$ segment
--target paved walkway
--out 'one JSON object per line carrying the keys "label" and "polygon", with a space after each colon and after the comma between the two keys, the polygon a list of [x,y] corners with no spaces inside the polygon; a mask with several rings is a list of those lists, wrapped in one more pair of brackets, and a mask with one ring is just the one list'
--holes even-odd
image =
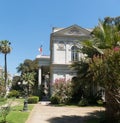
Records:
{"label": "paved walkway", "polygon": [[91,115],[93,116],[94,114],[94,117],[96,113],[100,112],[100,110],[104,110],[104,108],[96,107],[92,108],[94,107],[66,107],[68,106],[64,107],[59,107],[58,105],[58,107],[50,105],[44,105],[47,104],[43,102],[41,105],[40,103],[35,105],[27,121],[25,122],[28,123],[84,123],[84,121],[85,119],[90,117]]}

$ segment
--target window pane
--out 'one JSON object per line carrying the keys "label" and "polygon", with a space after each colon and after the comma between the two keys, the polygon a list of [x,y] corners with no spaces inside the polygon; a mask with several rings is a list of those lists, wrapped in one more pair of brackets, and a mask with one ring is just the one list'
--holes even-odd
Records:
{"label": "window pane", "polygon": [[72,46],[71,51],[71,61],[77,61],[78,59],[78,50],[77,46]]}

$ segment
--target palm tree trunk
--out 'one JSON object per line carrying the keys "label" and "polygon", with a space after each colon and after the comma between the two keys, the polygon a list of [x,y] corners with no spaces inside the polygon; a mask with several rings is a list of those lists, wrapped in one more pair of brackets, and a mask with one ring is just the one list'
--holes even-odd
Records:
{"label": "palm tree trunk", "polygon": [[5,61],[5,89],[7,89],[7,54],[5,54],[5,59],[4,57]]}

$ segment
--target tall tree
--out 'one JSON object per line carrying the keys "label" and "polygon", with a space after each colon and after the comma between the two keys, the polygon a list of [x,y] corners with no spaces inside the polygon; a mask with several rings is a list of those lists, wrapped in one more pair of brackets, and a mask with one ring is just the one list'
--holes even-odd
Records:
{"label": "tall tree", "polygon": [[[29,94],[27,95],[32,94],[31,89],[34,84],[35,78],[34,77],[35,73],[33,72],[29,73],[26,73],[22,74],[23,85],[26,84],[27,88],[27,92]],[[25,82],[26,83],[24,83],[24,82]]]}
{"label": "tall tree", "polygon": [[5,80],[5,84],[4,82],[5,85],[5,89],[7,85],[7,54],[11,52],[11,48],[12,49],[10,45],[12,44],[7,40],[3,40],[1,41],[0,42],[0,52],[4,54],[5,68],[5,76],[4,74]]}
{"label": "tall tree", "polygon": [[[106,102],[106,116],[107,120],[110,120],[108,122],[114,123],[118,123],[120,120],[119,121],[120,113],[120,88],[119,67],[120,57],[119,59],[120,53],[120,17],[113,18],[107,17],[102,21],[103,20],[99,20],[99,22],[98,26],[96,26],[91,34],[93,35],[93,38],[91,40],[85,41],[83,43],[83,47],[81,51],[82,53],[87,54],[88,65],[88,69],[86,69],[90,72],[87,72],[86,76],[90,76],[93,78],[91,79],[93,82],[97,82],[100,86],[105,88]],[[78,69],[78,73],[79,71],[81,69]],[[118,51],[117,53],[114,51]]]}
{"label": "tall tree", "polygon": [[[119,67],[120,57],[119,59],[120,53],[120,17],[113,18],[107,17],[106,17],[102,23],[102,20],[98,27],[97,26],[93,33],[99,41],[99,45],[98,46],[104,53],[102,59],[99,58],[99,62],[98,59],[95,66],[91,68],[93,69],[95,68],[94,72],[98,81],[99,81],[100,85],[104,87],[105,88],[106,102],[106,116],[107,120],[109,120],[108,122],[114,123],[118,123],[120,121],[119,116],[120,118],[120,84]],[[100,62],[100,60],[102,60],[101,64]],[[100,63],[99,65],[96,64]],[[96,30],[97,28],[97,32]]]}
{"label": "tall tree", "polygon": [[106,109],[106,118],[108,121],[108,123],[119,123],[120,109],[120,69],[119,71],[120,63],[120,49],[116,51],[112,50],[106,50],[104,53],[104,58],[101,59],[100,57],[94,57],[95,64],[90,64],[90,68],[92,72],[93,70],[94,75],[94,79],[98,82],[101,87],[104,87],[105,91]]}
{"label": "tall tree", "polygon": [[36,60],[25,59],[23,63],[19,63],[21,64],[17,67],[17,71],[20,72],[22,73],[20,74],[23,74],[29,72],[37,72],[38,70],[38,60],[34,59]]}
{"label": "tall tree", "polygon": [[96,26],[92,33],[95,37],[93,39],[95,43],[95,45],[101,49],[111,49],[117,46],[118,46],[118,45],[120,41],[120,27],[119,29],[120,23],[118,23],[118,19],[117,17],[115,18],[106,17],[103,21],[101,20],[100,19],[97,28]]}
{"label": "tall tree", "polygon": [[[106,100],[106,115],[108,122],[114,123],[118,123],[119,122],[120,110],[120,84],[119,79],[120,81],[119,74],[119,69],[118,71],[120,59],[119,58],[120,52],[115,53],[117,52],[114,51],[119,51],[120,47],[120,17],[113,18],[107,17],[103,20],[105,21],[99,21],[99,25],[96,27],[95,28],[92,33],[94,36],[93,40],[94,44],[94,46],[92,43],[91,47],[92,51],[95,49],[101,54],[95,55],[97,54],[93,55],[92,61],[89,65],[92,72],[93,70],[94,80],[98,81],[101,86],[105,88]],[[83,48],[85,48],[84,51],[86,51],[86,47]],[[86,53],[87,55],[87,52]],[[117,108],[114,108],[115,107]]]}
{"label": "tall tree", "polygon": [[37,94],[38,84],[38,68],[39,64],[38,66],[38,60],[34,59],[36,60],[25,59],[23,63],[22,63],[17,67],[17,71],[21,73],[21,76],[26,75],[27,73],[27,75],[31,73],[32,75],[33,73],[34,78],[34,82],[33,80],[34,83],[32,87],[34,88],[32,88],[35,95]]}

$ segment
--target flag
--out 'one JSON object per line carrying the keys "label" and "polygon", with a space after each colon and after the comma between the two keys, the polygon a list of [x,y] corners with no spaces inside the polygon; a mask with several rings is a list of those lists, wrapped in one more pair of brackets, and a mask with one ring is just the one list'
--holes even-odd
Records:
{"label": "flag", "polygon": [[39,49],[40,54],[42,54],[42,44]]}

